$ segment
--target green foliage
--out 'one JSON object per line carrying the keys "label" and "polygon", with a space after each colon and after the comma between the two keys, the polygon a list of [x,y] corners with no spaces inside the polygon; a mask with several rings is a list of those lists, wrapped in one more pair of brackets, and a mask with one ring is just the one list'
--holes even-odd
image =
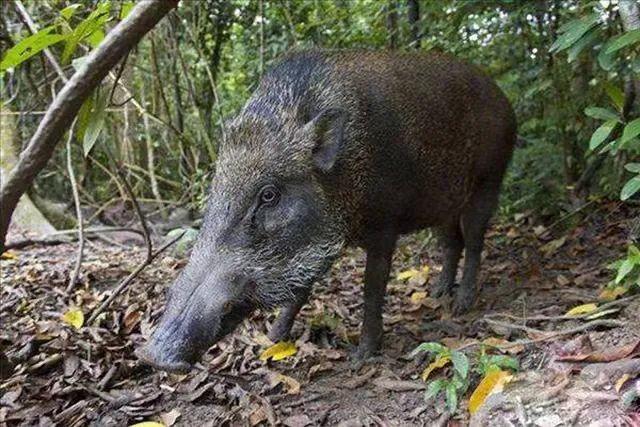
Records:
{"label": "green foliage", "polygon": [[66,35],[55,33],[53,31],[58,29],[55,25],[43,29],[32,35],[23,39],[18,43],[6,52],[0,64],[0,71],[4,71],[10,68],[15,67],[49,47],[55,44],[67,39]]}
{"label": "green foliage", "polygon": [[[425,393],[425,400],[432,400],[443,392],[448,411],[452,414],[456,411],[460,400],[466,393],[472,382],[477,382],[489,372],[498,369],[507,369],[515,371],[519,370],[518,361],[511,356],[487,354],[483,345],[480,351],[471,361],[466,354],[460,351],[453,350],[437,342],[427,342],[420,344],[411,354],[411,358],[422,352],[429,353],[434,360],[450,360],[453,366],[452,372],[445,378],[434,379],[429,382]],[[473,379],[470,375],[470,371],[478,374],[479,378]]]}
{"label": "green foliage", "polygon": [[612,284],[621,285],[630,288],[634,286],[640,288],[640,249],[634,244],[629,245],[626,257],[613,263],[609,267],[617,274]]}

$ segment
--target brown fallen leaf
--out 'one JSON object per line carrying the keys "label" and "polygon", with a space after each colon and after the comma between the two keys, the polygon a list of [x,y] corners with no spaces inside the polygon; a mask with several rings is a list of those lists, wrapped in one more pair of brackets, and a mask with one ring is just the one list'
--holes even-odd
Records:
{"label": "brown fallen leaf", "polygon": [[595,351],[587,353],[581,353],[556,357],[556,360],[561,361],[584,362],[594,363],[603,362],[609,362],[631,357],[640,354],[640,340],[624,346],[602,351]]}

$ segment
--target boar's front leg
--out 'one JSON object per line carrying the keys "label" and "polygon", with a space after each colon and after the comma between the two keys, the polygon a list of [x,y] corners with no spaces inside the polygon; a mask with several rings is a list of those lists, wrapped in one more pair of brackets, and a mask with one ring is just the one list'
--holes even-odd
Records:
{"label": "boar's front leg", "polygon": [[284,340],[288,338],[296,316],[302,307],[307,302],[310,292],[310,288],[304,290],[297,296],[295,301],[281,308],[280,312],[273,324],[268,334],[268,337],[271,341],[276,342]]}
{"label": "boar's front leg", "polygon": [[385,235],[376,240],[372,239],[373,243],[367,246],[367,251],[365,273],[364,306],[364,318],[362,323],[360,340],[357,357],[361,359],[373,356],[380,348],[382,343],[383,327],[382,315],[387,283],[388,281],[392,258],[397,236]]}

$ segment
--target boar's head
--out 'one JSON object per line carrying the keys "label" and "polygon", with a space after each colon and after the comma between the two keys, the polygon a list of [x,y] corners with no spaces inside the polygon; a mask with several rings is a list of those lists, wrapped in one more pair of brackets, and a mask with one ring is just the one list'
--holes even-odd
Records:
{"label": "boar's head", "polygon": [[306,119],[275,120],[245,111],[228,125],[226,142],[221,147],[202,228],[187,265],[168,290],[165,310],[149,342],[136,353],[140,358],[158,368],[178,372],[187,371],[210,346],[234,330],[239,323],[256,309],[275,308],[293,300],[325,272],[339,253],[345,241],[344,216],[331,189],[339,172],[341,152],[347,119],[344,110],[330,108],[308,115]]}

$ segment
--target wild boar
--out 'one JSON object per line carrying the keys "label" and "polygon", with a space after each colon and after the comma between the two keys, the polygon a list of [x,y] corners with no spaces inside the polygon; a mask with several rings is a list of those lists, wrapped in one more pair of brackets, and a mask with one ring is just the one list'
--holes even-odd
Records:
{"label": "wild boar", "polygon": [[[256,309],[282,308],[269,334],[274,341],[287,336],[296,315],[308,298],[313,283],[324,275],[347,244],[366,249],[364,312],[358,354],[364,358],[380,350],[383,332],[382,313],[392,256],[399,235],[427,227],[437,227],[442,234],[444,247],[443,271],[433,292],[437,295],[454,292],[453,309],[458,314],[473,305],[485,231],[498,199],[502,179],[511,157],[516,137],[516,123],[511,105],[498,87],[478,69],[445,54],[312,50],[287,54],[264,76],[255,92],[226,129],[226,141],[221,145],[203,225],[186,267],[168,291],[166,309],[149,343],[137,353],[143,360],[168,371],[186,371],[208,348],[227,334]],[[466,254],[460,286],[453,286],[463,248]]]}

